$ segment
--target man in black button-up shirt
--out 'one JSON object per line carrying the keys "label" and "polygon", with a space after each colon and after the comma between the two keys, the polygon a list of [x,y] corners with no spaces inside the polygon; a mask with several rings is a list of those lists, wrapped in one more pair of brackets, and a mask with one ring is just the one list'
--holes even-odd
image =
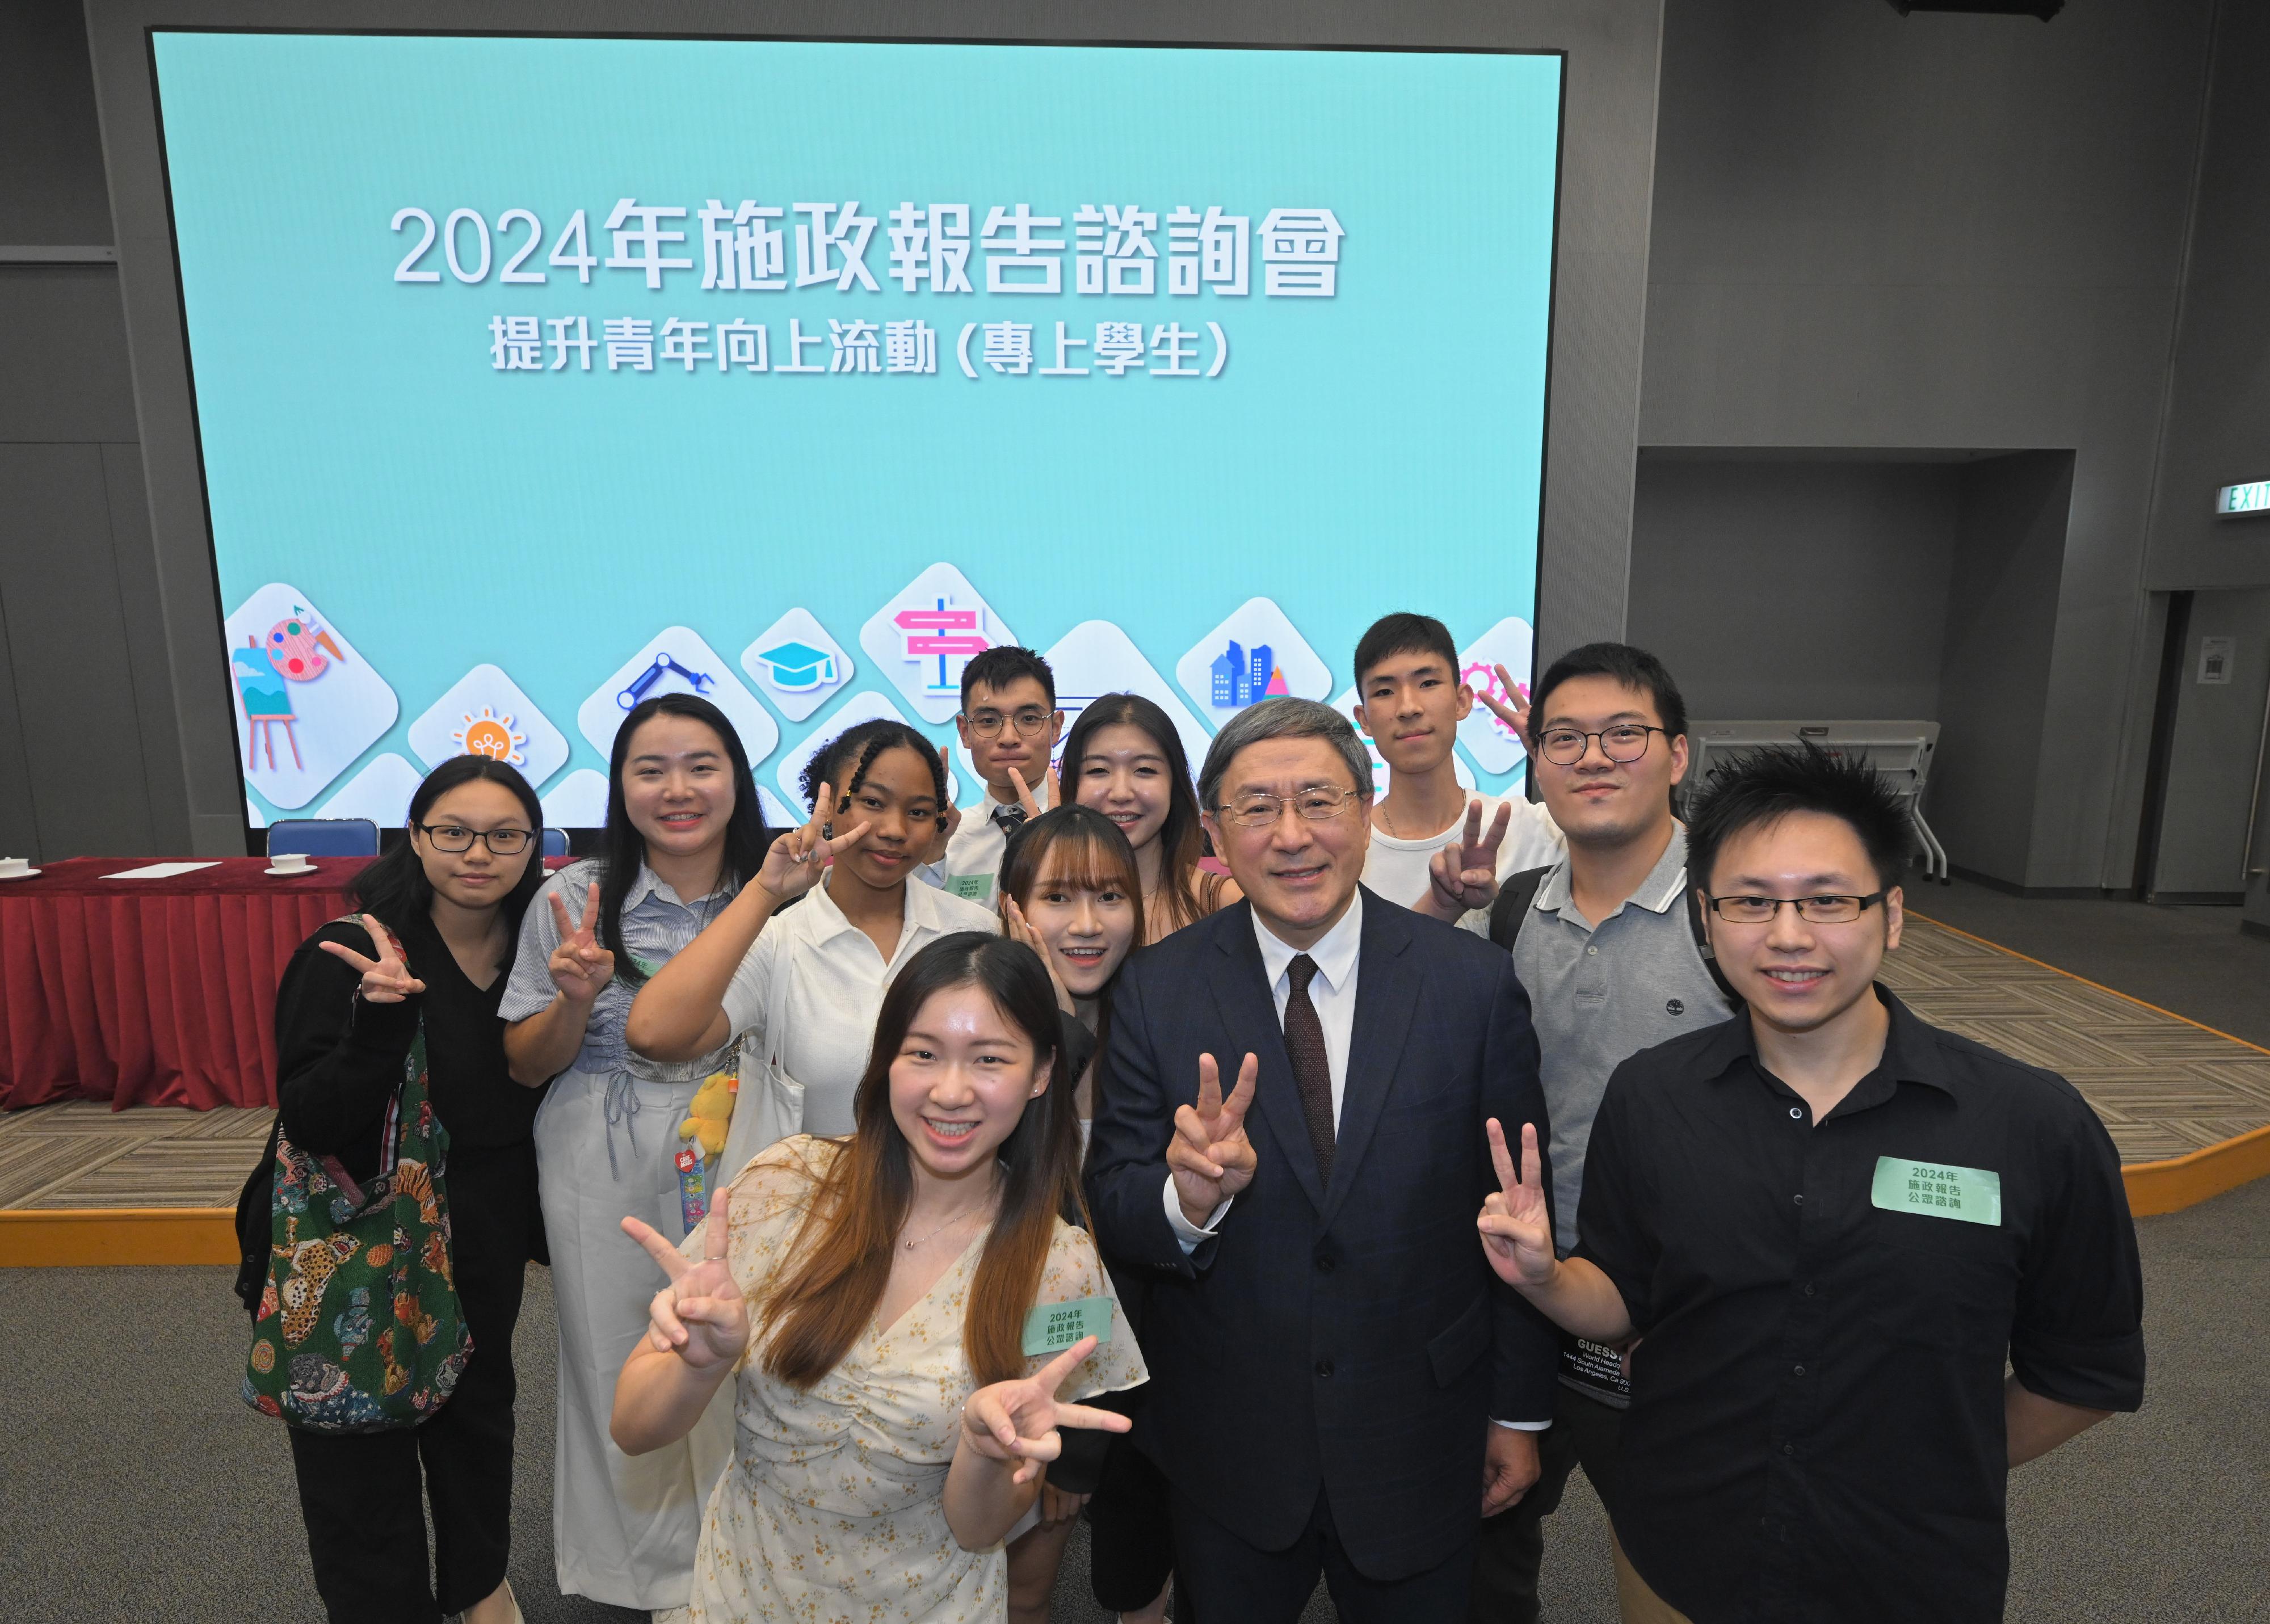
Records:
{"label": "man in black button-up shirt", "polygon": [[1504,1191],[1487,1203],[1480,1224],[1494,1266],[1567,1330],[1609,1344],[1632,1339],[1633,1405],[1624,1423],[1616,1530],[1629,1566],[1658,1599],[1697,1621],[1930,1620],[1948,1624],[2000,1618],[2009,1563],[2004,1518],[2006,1472],[2141,1399],[2140,1270],[2115,1151],[2087,1103],[2061,1079],[1923,1023],[1873,979],[1898,934],[1904,819],[1872,775],[1810,750],[1762,753],[1719,781],[1697,809],[1689,839],[1715,953],[1749,1010],[1737,1020],[1642,1052],[1615,1072],[1592,1131],[1574,1257],[1556,1264],[1526,1131],[1518,1183],[1502,1135],[1493,1131]]}

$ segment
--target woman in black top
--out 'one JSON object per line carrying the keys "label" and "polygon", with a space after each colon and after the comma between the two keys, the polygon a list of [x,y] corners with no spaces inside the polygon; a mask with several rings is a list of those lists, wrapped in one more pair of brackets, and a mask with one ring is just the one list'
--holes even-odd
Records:
{"label": "woman in black top", "polygon": [[[510,1348],[528,1262],[545,1258],[530,1126],[543,1092],[509,1078],[498,1014],[522,916],[541,880],[539,802],[523,778],[508,765],[471,754],[449,760],[426,778],[410,803],[408,840],[363,870],[353,886],[366,921],[328,923],[300,947],[286,970],[277,1001],[280,1131],[308,1153],[335,1156],[358,1181],[376,1175],[385,1116],[422,1018],[432,1104],[447,1136],[445,1181],[456,1289],[474,1346],[453,1393],[434,1417],[411,1429],[355,1435],[289,1432],[316,1584],[332,1624],[421,1624],[449,1614],[476,1624],[517,1624],[521,1615],[505,1578],[508,1546],[516,1382]],[[435,1529],[437,1583],[427,1582],[426,1505]],[[390,927],[403,946],[397,959],[378,926]]]}

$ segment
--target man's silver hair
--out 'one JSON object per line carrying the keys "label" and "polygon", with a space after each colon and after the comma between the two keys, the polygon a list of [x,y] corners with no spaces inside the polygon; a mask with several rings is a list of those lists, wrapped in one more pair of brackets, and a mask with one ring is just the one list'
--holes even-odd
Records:
{"label": "man's silver hair", "polygon": [[1348,718],[1325,703],[1294,697],[1275,697],[1255,702],[1235,715],[1212,741],[1198,776],[1198,793],[1201,808],[1217,810],[1221,784],[1235,755],[1250,745],[1280,738],[1321,738],[1336,746],[1359,793],[1369,799],[1374,790],[1370,756]]}

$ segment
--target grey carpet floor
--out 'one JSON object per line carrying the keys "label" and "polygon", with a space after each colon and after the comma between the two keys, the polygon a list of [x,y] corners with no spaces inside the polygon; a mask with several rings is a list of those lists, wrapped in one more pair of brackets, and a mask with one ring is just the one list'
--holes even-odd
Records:
{"label": "grey carpet floor", "polygon": [[2242,932],[2237,907],[2155,906],[2128,901],[2020,898],[1958,878],[1948,886],[1923,883],[1917,875],[1906,887],[1907,906],[1932,918],[2265,1048],[2270,1042],[2270,939]]}
{"label": "grey carpet floor", "polygon": [[[106,1624],[160,1619],[177,1624],[319,1620],[281,1431],[235,1401],[247,1333],[221,1269],[0,1270],[0,1615],[14,1624]],[[2137,1624],[2229,1624],[2265,1618],[2264,1571],[2270,1539],[2270,1405],[2261,1392],[2262,1349],[2270,1344],[2270,1181],[2261,1181],[2185,1212],[2140,1222],[2153,1371],[2146,1410],[2110,1422],[2013,1478],[2009,1506],[2014,1564],[2009,1618],[2044,1624],[2085,1619]],[[552,1581],[551,1492],[554,1320],[547,1276],[533,1270],[517,1346],[523,1394],[513,1583],[530,1624],[633,1624],[640,1616],[558,1595]],[[1544,1598],[1553,1624],[1611,1624],[1615,1616],[1605,1521],[1580,1476],[1549,1528]],[[1101,1624],[1086,1591],[1085,1545],[1076,1542],[1065,1565],[1054,1617],[1063,1624]],[[1309,1618],[1334,1616],[1320,1598]]]}

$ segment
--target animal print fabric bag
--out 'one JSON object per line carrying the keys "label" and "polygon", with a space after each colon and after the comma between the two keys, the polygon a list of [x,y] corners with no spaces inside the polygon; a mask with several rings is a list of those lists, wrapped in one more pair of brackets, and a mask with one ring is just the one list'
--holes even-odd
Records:
{"label": "animal print fabric bag", "polygon": [[385,1123],[376,1177],[360,1188],[334,1157],[313,1157],[278,1134],[273,1175],[271,1255],[241,1395],[249,1406],[313,1432],[362,1433],[415,1426],[436,1413],[451,1394],[473,1346],[456,1296],[443,1172],[448,1138],[428,1099],[426,1042],[421,1022]]}

